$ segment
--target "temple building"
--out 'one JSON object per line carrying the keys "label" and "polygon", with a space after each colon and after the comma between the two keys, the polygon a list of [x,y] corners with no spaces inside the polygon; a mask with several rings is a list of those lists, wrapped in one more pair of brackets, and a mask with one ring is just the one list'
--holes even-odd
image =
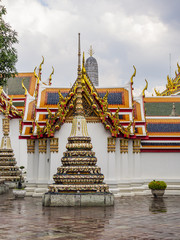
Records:
{"label": "temple building", "polygon": [[[155,90],[156,96],[146,97],[145,93],[149,83],[146,81],[142,94],[138,97],[133,96],[133,84],[135,80],[136,70],[134,66],[131,79],[124,79],[124,85],[116,88],[96,88],[98,85],[98,66],[91,52],[90,56],[85,62],[85,58],[82,59],[81,75],[82,93],[82,103],[87,124],[87,130],[91,139],[92,146],[98,160],[98,165],[104,175],[104,182],[109,185],[110,190],[115,194],[122,195],[149,194],[147,183],[154,179],[159,180],[164,180],[168,186],[166,193],[169,194],[173,193],[180,194],[180,161],[179,159],[180,151],[180,69],[179,64],[174,79],[167,78],[166,90],[161,93]],[[57,169],[61,166],[61,157],[65,156],[67,140],[71,133],[71,128],[76,109],[77,90],[78,86],[75,78],[72,88],[56,88],[51,85],[52,81],[53,69],[46,84],[41,77],[42,67],[44,62],[44,58],[38,69],[34,69],[34,73],[20,73],[14,81],[22,84],[22,90],[8,87],[8,98],[12,97],[14,108],[19,113],[18,118],[14,116],[10,116],[10,136],[18,166],[23,165],[27,168],[27,195],[32,196],[38,196],[47,191],[47,186],[53,183],[53,176],[57,173]],[[16,135],[11,135],[11,131],[15,131]],[[1,119],[5,118],[1,113]]]}

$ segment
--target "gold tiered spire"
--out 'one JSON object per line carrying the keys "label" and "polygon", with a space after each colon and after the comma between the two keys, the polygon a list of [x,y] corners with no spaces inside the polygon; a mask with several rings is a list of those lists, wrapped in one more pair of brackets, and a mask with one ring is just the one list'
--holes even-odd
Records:
{"label": "gold tiered spire", "polygon": [[87,123],[84,114],[83,106],[82,101],[82,74],[80,62],[81,53],[80,50],[80,34],[78,34],[78,67],[77,90],[77,94],[75,111],[75,115],[73,119],[72,127],[70,137],[68,138],[68,142],[66,146],[67,150],[64,153],[62,159],[62,166],[57,169],[57,174],[55,174],[53,178],[55,182],[54,184],[49,186],[49,193],[81,193],[88,193],[94,194],[98,193],[102,194],[106,193],[110,194],[108,185],[103,182],[104,176],[101,172],[100,168],[96,165],[97,159],[94,152],[92,150],[92,146],[91,139],[88,134],[87,127]]}
{"label": "gold tiered spire", "polygon": [[77,86],[77,96],[76,100],[75,115],[83,116],[84,114],[84,112],[82,102],[82,84],[81,80],[82,76],[81,67],[81,59],[80,61],[81,56],[80,43],[80,32],[78,35],[78,71]]}

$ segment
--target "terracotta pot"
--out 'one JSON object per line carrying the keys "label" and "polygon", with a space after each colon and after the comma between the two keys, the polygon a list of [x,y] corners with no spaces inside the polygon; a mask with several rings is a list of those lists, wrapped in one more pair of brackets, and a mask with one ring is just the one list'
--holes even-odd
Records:
{"label": "terracotta pot", "polygon": [[162,197],[163,197],[163,196],[165,192],[165,190],[159,189],[161,190],[157,190],[151,189],[151,191],[153,195],[155,198]]}

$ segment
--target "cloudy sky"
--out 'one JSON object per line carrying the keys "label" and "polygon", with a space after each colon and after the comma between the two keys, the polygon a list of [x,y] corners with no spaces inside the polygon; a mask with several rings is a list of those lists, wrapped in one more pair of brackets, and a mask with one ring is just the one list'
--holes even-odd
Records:
{"label": "cloudy sky", "polygon": [[85,53],[85,57],[88,58],[88,50],[91,44],[95,52],[94,57],[97,59],[99,68],[99,81],[101,87],[117,87],[127,83],[133,73],[133,65],[135,65],[137,72],[134,82],[135,93],[140,94],[145,85],[145,79],[147,79],[149,84],[148,91],[152,95],[153,88],[162,89],[166,84],[166,78],[169,73],[174,78],[174,72],[177,68],[177,64],[180,60],[180,13],[179,15],[180,4],[180,0],[82,0],[2,0],[2,4],[6,7],[7,11],[6,20],[18,33],[19,44],[16,47],[18,51],[18,59],[17,68],[18,72],[33,72],[35,66],[38,66],[44,55],[45,61],[43,68],[43,80],[47,80],[53,66],[55,70],[53,81],[54,86],[68,87],[76,80],[77,64],[77,40],[78,32],[81,32],[81,48]]}

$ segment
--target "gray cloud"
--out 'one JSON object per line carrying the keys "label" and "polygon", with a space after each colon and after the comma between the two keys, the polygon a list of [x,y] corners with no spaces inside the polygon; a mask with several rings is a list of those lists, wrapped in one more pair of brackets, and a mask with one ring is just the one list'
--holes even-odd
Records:
{"label": "gray cloud", "polygon": [[75,81],[77,68],[77,33],[81,32],[82,51],[85,51],[86,55],[90,45],[93,45],[95,52],[95,56],[98,62],[100,83],[101,86],[119,86],[126,83],[130,78],[133,73],[133,63],[137,69],[137,74],[135,80],[135,88],[142,89],[145,85],[144,79],[146,78],[149,82],[149,92],[153,87],[166,85],[166,77],[169,72],[169,53],[171,53],[172,77],[176,68],[176,64],[179,58],[180,47],[178,41],[180,37],[179,28],[180,21],[179,12],[180,2],[177,0],[153,0],[149,1],[145,0],[116,0],[112,1],[104,0],[93,0],[89,1],[77,0],[52,0],[18,0],[14,1],[10,0],[4,0],[3,3],[6,7],[8,12],[7,16],[7,20],[18,33],[20,42],[17,46],[19,60],[17,66],[18,72],[26,72],[33,71],[35,67],[41,62],[41,56],[45,56],[45,63],[43,69],[43,76],[46,81],[51,71],[51,66],[54,66],[55,70],[53,81],[55,86],[68,86]]}

